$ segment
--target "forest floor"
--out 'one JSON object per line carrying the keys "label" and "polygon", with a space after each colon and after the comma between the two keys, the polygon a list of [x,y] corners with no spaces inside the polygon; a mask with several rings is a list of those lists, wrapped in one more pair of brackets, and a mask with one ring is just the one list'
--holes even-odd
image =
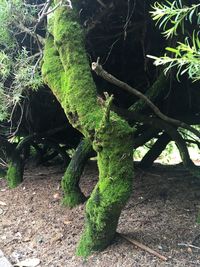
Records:
{"label": "forest floor", "polygon": [[[200,249],[188,246],[189,244],[200,248],[200,224],[197,224],[197,215],[200,210],[200,181],[192,176],[179,165],[171,166],[164,166],[157,164],[148,171],[136,170],[134,181],[134,190],[132,196],[123,211],[121,215],[117,231],[146,245],[169,259],[165,262],[136,247],[119,236],[115,240],[112,245],[102,252],[94,255],[85,260],[75,255],[75,249],[83,228],[85,205],[81,205],[71,210],[60,205],[61,192],[60,181],[64,171],[60,166],[48,167],[29,167],[25,172],[25,178],[23,183],[15,189],[11,190],[7,188],[5,179],[0,179],[0,247],[8,259],[13,263],[30,258],[39,258],[41,262],[38,266],[45,267],[119,267],[149,267],[158,266],[185,267],[200,266]],[[81,178],[81,188],[85,194],[89,195],[97,181],[98,174],[95,162],[89,162]]]}

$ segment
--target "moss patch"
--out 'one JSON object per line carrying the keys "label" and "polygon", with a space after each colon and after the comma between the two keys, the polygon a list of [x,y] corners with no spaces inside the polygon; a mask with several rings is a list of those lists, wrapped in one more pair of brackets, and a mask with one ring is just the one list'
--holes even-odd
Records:
{"label": "moss patch", "polygon": [[21,164],[17,162],[11,162],[9,165],[6,177],[7,179],[8,185],[10,188],[14,188],[18,186],[23,180],[23,172]]}

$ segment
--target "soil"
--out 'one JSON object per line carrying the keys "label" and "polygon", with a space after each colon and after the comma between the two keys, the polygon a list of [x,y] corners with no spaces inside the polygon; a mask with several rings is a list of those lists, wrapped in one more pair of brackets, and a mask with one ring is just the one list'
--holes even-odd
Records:
{"label": "soil", "polygon": [[[62,195],[60,183],[64,170],[60,166],[42,167],[33,167],[29,166],[25,172],[24,182],[15,189],[9,190],[4,179],[0,179],[0,247],[8,258],[13,263],[29,258],[39,258],[41,262],[40,267],[72,267],[76,266],[91,267],[109,267],[170,266],[176,267],[200,266],[200,248],[195,248],[200,246],[200,226],[197,222],[198,211],[200,210],[200,181],[192,176],[183,168],[179,165],[173,166],[164,166],[157,164],[148,171],[136,170],[132,196],[123,211],[121,215],[117,231],[148,246],[169,259],[165,263],[156,257],[136,247],[118,235],[113,243],[102,252],[96,253],[85,260],[75,255],[75,249],[83,228],[85,205],[80,205],[72,210],[60,205]],[[89,162],[81,178],[81,188],[88,197],[98,179],[98,172],[95,162]]]}

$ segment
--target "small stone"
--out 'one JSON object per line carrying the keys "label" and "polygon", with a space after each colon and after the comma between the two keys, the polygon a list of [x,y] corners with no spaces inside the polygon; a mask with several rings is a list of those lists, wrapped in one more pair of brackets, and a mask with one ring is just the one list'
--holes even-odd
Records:
{"label": "small stone", "polygon": [[72,222],[70,221],[64,221],[63,223],[66,225],[70,224]]}
{"label": "small stone", "polygon": [[24,267],[35,267],[39,265],[40,263],[40,259],[36,258],[32,258],[24,260],[20,262],[19,262],[13,266]]}
{"label": "small stone", "polygon": [[7,205],[5,202],[1,201],[0,200],[0,205],[5,206]]}

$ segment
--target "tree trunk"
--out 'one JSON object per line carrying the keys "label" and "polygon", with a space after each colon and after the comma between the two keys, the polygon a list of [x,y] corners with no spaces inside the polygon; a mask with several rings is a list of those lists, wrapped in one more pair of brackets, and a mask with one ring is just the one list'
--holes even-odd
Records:
{"label": "tree trunk", "polygon": [[17,150],[14,144],[9,143],[7,140],[7,139],[0,137],[0,154],[5,155],[8,160],[9,163],[7,172],[6,176],[9,188],[13,188],[20,184],[23,180],[23,172],[24,168],[20,155]]}
{"label": "tree trunk", "polygon": [[[84,45],[84,39],[83,32],[78,21],[78,11],[74,5],[72,10],[65,7],[58,7],[50,21],[49,29],[51,33],[47,39],[45,44],[42,72],[44,79],[60,102],[71,124],[80,131],[92,142],[94,150],[97,152],[99,173],[99,181],[94,190],[86,206],[86,222],[85,229],[77,251],[77,255],[86,256],[92,253],[92,251],[104,249],[113,240],[121,211],[130,195],[132,188],[133,165],[132,154],[132,135],[133,131],[126,122],[114,113],[110,111],[110,99],[106,100],[104,106],[97,103],[97,97],[96,88],[91,73]],[[72,4],[78,2],[72,0]]]}
{"label": "tree trunk", "polygon": [[7,172],[7,177],[8,185],[10,188],[14,188],[18,186],[23,180],[24,167],[24,163],[20,156],[20,154],[16,151],[14,151],[9,161],[9,164]]}
{"label": "tree trunk", "polygon": [[62,188],[64,192],[64,197],[62,201],[63,204],[71,208],[81,203],[82,203],[87,199],[81,191],[79,185],[79,181],[85,165],[92,151],[92,149],[91,142],[86,139],[83,139],[78,146],[74,154],[66,171],[62,180]]}

